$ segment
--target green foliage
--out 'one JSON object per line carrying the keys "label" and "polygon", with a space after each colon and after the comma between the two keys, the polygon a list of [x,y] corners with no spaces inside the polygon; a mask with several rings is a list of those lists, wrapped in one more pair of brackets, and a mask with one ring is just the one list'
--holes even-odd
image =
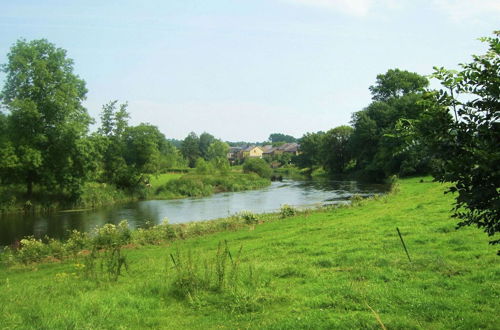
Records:
{"label": "green foliage", "polygon": [[294,216],[298,213],[298,210],[292,206],[285,204],[281,206],[280,211],[280,215],[282,219]]}
{"label": "green foliage", "polygon": [[20,247],[16,254],[16,258],[23,263],[26,264],[40,261],[48,255],[49,251],[49,247],[43,243],[40,239],[36,239],[32,236],[20,240]]}
{"label": "green foliage", "polygon": [[131,238],[131,232],[129,228],[126,220],[122,220],[118,225],[110,224],[106,224],[103,226],[95,229],[93,235],[93,245],[98,249],[108,249],[112,247],[121,246],[129,243]]}
{"label": "green foliage", "polygon": [[174,227],[168,223],[168,219],[164,219],[161,224],[145,227],[147,228],[139,228],[133,232],[133,242],[143,245],[158,245],[163,243],[167,241],[171,241],[177,238],[177,233]]}
{"label": "green foliage", "polygon": [[76,230],[72,230],[68,238],[65,243],[65,248],[68,253],[74,257],[76,257],[82,250],[91,248],[92,242],[89,234],[84,232],[80,232]]}
{"label": "green foliage", "polygon": [[[494,37],[481,39],[489,45],[488,51],[482,56],[474,55],[472,63],[461,64],[462,70],[458,72],[448,71],[443,68],[435,68],[435,76],[447,89],[429,94],[435,101],[430,102],[426,117],[415,123],[418,139],[425,144],[436,159],[434,177],[441,182],[448,182],[452,184],[448,191],[457,194],[454,209],[454,216],[460,220],[458,227],[473,225],[483,229],[490,237],[500,233],[500,104],[499,100],[500,90],[500,32],[496,32]],[[493,239],[490,244],[500,244],[500,239]],[[455,120],[449,115],[450,110],[454,110]]]}
{"label": "green foliage", "polygon": [[376,84],[369,87],[371,93],[375,101],[387,101],[391,99],[401,97],[408,94],[423,92],[425,87],[429,86],[429,81],[424,77],[414,73],[397,69],[390,69],[384,74],[377,75]]}
{"label": "green foliage", "polygon": [[262,159],[258,158],[247,158],[244,163],[243,166],[243,171],[246,173],[255,173],[262,177],[263,178],[270,178],[272,174],[272,170],[270,167],[267,163],[267,162]]}
{"label": "green foliage", "polygon": [[353,151],[350,145],[351,140],[350,140],[354,130],[352,127],[343,125],[327,131],[322,141],[323,147],[322,153],[323,151],[325,155],[324,168],[333,174],[340,174],[346,171],[352,162],[353,155]]}
{"label": "green foliage", "polygon": [[350,148],[356,162],[355,168],[362,179],[373,181],[382,181],[390,175],[395,174],[402,176],[421,174],[428,172],[430,159],[423,148],[417,145],[412,148],[408,148],[404,138],[399,133],[398,126],[402,120],[417,120],[422,116],[426,107],[424,89],[428,84],[427,79],[415,73],[397,70],[389,70],[386,74],[377,76],[377,85],[370,87],[374,101],[365,109],[353,114],[352,121],[354,130],[350,139]]}
{"label": "green foliage", "polygon": [[315,167],[319,167],[323,165],[325,156],[323,148],[324,143],[323,142],[325,133],[320,131],[316,133],[306,133],[300,140],[300,144],[301,154],[297,158],[296,162],[300,168],[309,168],[311,173]]}
{"label": "green foliage", "polygon": [[229,150],[229,145],[226,143],[219,140],[215,140],[209,145],[207,153],[207,158],[208,160],[212,160],[221,158],[225,159],[227,158],[227,154]]}
{"label": "green foliage", "polygon": [[201,156],[200,149],[199,150],[200,141],[199,137],[193,132],[191,132],[182,142],[181,148],[180,149],[183,156],[188,160],[188,164],[191,168],[195,167],[196,160]]}
{"label": "green foliage", "polygon": [[280,133],[271,133],[268,139],[273,145],[280,142],[285,143],[290,143],[297,142],[297,140],[295,137],[288,135],[287,135]]}
{"label": "green foliage", "polygon": [[206,132],[203,132],[199,137],[199,152],[201,157],[206,160],[210,160],[211,159],[209,153],[210,146],[216,141],[214,136]]}
{"label": "green foliage", "polygon": [[170,194],[169,198],[173,196],[184,197],[184,196],[191,197],[201,197],[208,196],[214,193],[214,187],[210,185],[206,184],[200,176],[183,176],[181,178],[169,181],[166,185],[162,186],[157,189],[157,194],[161,196],[166,194]]}
{"label": "green foliage", "polygon": [[[192,308],[198,308],[208,305],[213,305],[228,312],[239,314],[262,311],[264,302],[261,298],[262,287],[268,287],[270,283],[262,281],[262,276],[258,276],[256,271],[251,264],[246,270],[241,269],[241,262],[242,246],[236,254],[230,252],[227,241],[220,241],[215,256],[202,258],[193,256],[192,251],[183,253],[178,250],[175,254],[170,254],[170,259],[173,265],[174,277],[170,287],[170,294],[178,298],[186,300]],[[219,300],[214,300],[214,296],[218,296]]]}
{"label": "green foliage", "polygon": [[95,228],[91,242],[92,247],[91,252],[84,257],[83,264],[83,272],[86,277],[95,281],[99,281],[102,273],[109,281],[117,281],[122,272],[123,267],[128,271],[128,264],[125,255],[122,254],[122,247],[131,242],[131,232],[125,219],[117,225],[111,224],[106,224],[101,227]]}
{"label": "green foliage", "polygon": [[213,172],[214,170],[211,163],[206,161],[202,158],[198,158],[195,165],[195,170],[197,174],[209,174]]}
{"label": "green foliage", "polygon": [[161,186],[156,189],[156,195],[163,198],[196,197],[201,197],[208,196],[216,192],[233,191],[238,191],[261,188],[270,184],[270,180],[262,178],[255,174],[241,174],[231,173],[233,174],[219,175],[197,175],[190,174],[182,176],[181,178],[168,181],[166,184]]}
{"label": "green foliage", "polygon": [[76,196],[90,171],[85,155],[86,145],[79,142],[85,136],[91,120],[82,104],[86,94],[85,82],[73,73],[73,61],[66,57],[66,51],[53,45],[45,39],[31,41],[19,40],[12,47],[7,57],[8,63],[2,66],[2,70],[6,75],[6,81],[0,94],[0,99],[8,111],[6,133],[10,142],[6,144],[0,141],[0,148],[6,159],[1,162],[0,172],[2,179],[26,184],[27,194],[31,196],[34,184],[40,184],[50,189],[69,194],[70,198]]}
{"label": "green foliage", "polygon": [[245,224],[256,224],[258,223],[258,219],[257,215],[249,211],[242,211],[236,215],[243,220]]}

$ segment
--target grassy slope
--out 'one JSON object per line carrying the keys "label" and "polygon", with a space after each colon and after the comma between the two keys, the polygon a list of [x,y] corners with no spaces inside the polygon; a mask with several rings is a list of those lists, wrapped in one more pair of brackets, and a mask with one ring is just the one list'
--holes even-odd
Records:
{"label": "grassy slope", "polygon": [[[95,283],[75,277],[73,262],[0,269],[0,328],[26,327],[51,328],[248,328],[308,329],[329,328],[380,328],[370,307],[376,311],[387,328],[496,328],[500,321],[500,268],[495,249],[487,245],[487,236],[475,229],[454,230],[454,221],[449,218],[451,196],[444,196],[442,185],[428,182],[418,183],[419,179],[402,180],[400,193],[375,201],[369,201],[358,207],[319,212],[264,224],[245,230],[215,234],[175,243],[171,246],[151,246],[127,251],[131,270],[116,283]],[[257,312],[242,312],[249,299],[230,300],[224,295],[212,293],[201,295],[194,300],[179,299],[169,293],[173,273],[167,257],[174,249],[190,250],[196,255],[214,255],[219,240],[227,240],[232,251],[243,245],[243,268],[252,263],[266,285],[248,294],[261,305]],[[408,262],[396,232],[396,225],[401,228],[414,263]]]}

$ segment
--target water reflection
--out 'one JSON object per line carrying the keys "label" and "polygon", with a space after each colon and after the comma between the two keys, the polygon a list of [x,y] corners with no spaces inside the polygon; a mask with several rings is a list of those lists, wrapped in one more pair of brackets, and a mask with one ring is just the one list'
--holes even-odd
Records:
{"label": "water reflection", "polygon": [[225,217],[232,214],[246,210],[258,213],[277,211],[284,203],[301,208],[313,207],[328,204],[344,203],[354,194],[365,196],[386,192],[388,187],[381,185],[371,185],[361,184],[354,181],[295,181],[287,180],[282,182],[273,182],[271,186],[260,190],[217,194],[204,198],[192,198],[176,200],[152,200],[112,206],[93,210],[77,212],[60,212],[48,215],[5,215],[0,217],[0,245],[9,244],[27,235],[34,235],[38,237],[46,236],[57,238],[64,238],[70,230],[89,231],[106,223],[117,223],[124,219],[128,220],[129,224],[133,228],[144,226],[146,222],[160,223],[164,218],[168,218],[170,223],[180,223]]}

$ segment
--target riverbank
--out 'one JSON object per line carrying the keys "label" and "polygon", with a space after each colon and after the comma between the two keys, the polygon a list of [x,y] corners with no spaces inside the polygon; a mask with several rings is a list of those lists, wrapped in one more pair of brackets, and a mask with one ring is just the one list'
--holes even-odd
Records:
{"label": "riverbank", "polygon": [[[399,193],[356,202],[356,206],[309,211],[293,215],[293,211],[270,215],[240,215],[238,226],[232,226],[228,218],[206,223],[213,229],[206,231],[199,224],[179,225],[184,230],[175,235],[169,230],[148,231],[168,238],[166,243],[154,239],[134,242],[121,249],[130,270],[123,270],[116,282],[96,271],[95,277],[85,273],[85,254],[51,263],[15,264],[0,268],[0,297],[3,303],[0,309],[0,324],[8,328],[221,328],[267,328],[280,329],[313,328],[379,328],[381,323],[390,328],[495,328],[499,321],[500,272],[495,248],[487,245],[488,238],[474,227],[454,231],[455,220],[449,217],[453,196],[443,195],[444,187],[425,178],[423,182],[416,178],[400,180]],[[408,261],[395,228],[401,230],[412,261]]]}
{"label": "riverbank", "polygon": [[142,200],[161,199],[177,199],[191,197],[205,197],[216,193],[259,189],[270,185],[271,181],[252,173],[229,172],[224,174],[168,173],[150,176],[148,184],[141,185],[132,190],[123,190],[109,184],[93,182],[86,183],[78,200],[73,202],[66,201],[66,196],[54,195],[49,192],[36,190],[32,199],[28,200],[24,195],[24,186],[11,186],[3,187],[0,191],[0,213],[6,214],[11,213],[46,213],[63,210],[68,211],[86,209],[93,209],[105,206]]}

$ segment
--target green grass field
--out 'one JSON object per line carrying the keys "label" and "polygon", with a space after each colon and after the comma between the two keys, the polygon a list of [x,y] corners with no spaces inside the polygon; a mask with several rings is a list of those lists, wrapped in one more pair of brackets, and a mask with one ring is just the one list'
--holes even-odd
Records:
{"label": "green grass field", "polygon": [[[399,193],[361,202],[359,206],[323,211],[314,211],[284,219],[279,219],[233,231],[227,231],[183,240],[160,246],[129,247],[125,252],[130,269],[116,282],[86,278],[79,260],[38,264],[1,266],[0,274],[0,328],[75,329],[165,328],[170,329],[252,328],[257,329],[376,329],[384,326],[388,329],[498,329],[500,322],[500,260],[485,234],[474,228],[454,230],[455,221],[449,217],[453,196],[443,195],[444,187],[425,178],[423,182],[418,178],[400,181]],[[412,259],[409,263],[395,228],[400,227]]]}

